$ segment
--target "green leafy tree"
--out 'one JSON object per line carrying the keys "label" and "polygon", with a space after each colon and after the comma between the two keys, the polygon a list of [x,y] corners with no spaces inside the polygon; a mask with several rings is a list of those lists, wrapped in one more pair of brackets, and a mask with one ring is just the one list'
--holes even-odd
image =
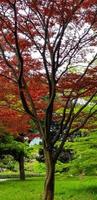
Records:
{"label": "green leafy tree", "polygon": [[20,179],[23,180],[25,179],[24,163],[24,156],[27,156],[27,144],[24,143],[20,141],[17,141],[12,135],[6,134],[1,137],[0,138],[0,158],[1,160],[4,156],[5,155],[12,155],[15,160],[18,161],[19,165]]}

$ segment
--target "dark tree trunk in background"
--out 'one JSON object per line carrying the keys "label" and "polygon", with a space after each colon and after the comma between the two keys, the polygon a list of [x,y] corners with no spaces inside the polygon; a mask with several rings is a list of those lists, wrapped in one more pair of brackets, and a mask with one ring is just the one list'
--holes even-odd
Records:
{"label": "dark tree trunk in background", "polygon": [[19,168],[20,176],[20,180],[25,180],[25,176],[24,163],[24,155],[22,154],[20,154],[19,159]]}
{"label": "dark tree trunk in background", "polygon": [[[19,153],[18,158],[19,166],[20,180],[25,180],[25,174],[24,163],[25,165],[24,158],[24,149]],[[19,135],[17,139],[17,141],[22,142],[20,143],[24,143],[24,139],[25,135],[22,133],[20,134]]]}

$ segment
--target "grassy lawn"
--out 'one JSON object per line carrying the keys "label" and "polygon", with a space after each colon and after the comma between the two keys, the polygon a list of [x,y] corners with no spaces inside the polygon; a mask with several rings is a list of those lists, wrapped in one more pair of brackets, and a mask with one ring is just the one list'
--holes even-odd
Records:
{"label": "grassy lawn", "polygon": [[[56,183],[55,200],[97,200],[97,177],[85,177],[81,178],[81,177],[76,178],[72,177],[73,178],[68,178],[61,176],[56,178]],[[27,180],[23,182],[24,181],[14,180],[15,181],[11,180],[2,182],[0,182],[0,200],[42,200],[43,182],[43,178],[41,177],[34,177],[32,178]]]}

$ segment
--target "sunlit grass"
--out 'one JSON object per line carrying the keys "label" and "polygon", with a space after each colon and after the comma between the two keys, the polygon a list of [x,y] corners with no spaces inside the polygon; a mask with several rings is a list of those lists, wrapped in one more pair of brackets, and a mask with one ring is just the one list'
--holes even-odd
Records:
{"label": "sunlit grass", "polygon": [[[97,200],[97,177],[75,177],[67,178],[64,176],[57,176],[56,179],[55,200]],[[34,177],[25,181],[13,180],[12,180],[1,182],[0,183],[0,200],[42,200],[43,187],[44,179],[43,177]]]}

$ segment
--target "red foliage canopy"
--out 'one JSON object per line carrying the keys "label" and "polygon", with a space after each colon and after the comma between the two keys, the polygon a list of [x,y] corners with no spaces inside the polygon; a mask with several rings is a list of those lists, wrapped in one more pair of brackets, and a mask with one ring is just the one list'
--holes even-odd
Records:
{"label": "red foliage canopy", "polygon": [[[17,105],[20,98],[23,106],[23,115],[19,113],[17,118],[20,120],[23,116],[25,121],[28,119],[24,113],[24,110],[34,121],[43,139],[45,146],[43,147],[48,147],[52,139],[54,140],[51,145],[51,149],[54,146],[63,133],[63,142],[60,141],[59,153],[68,135],[75,132],[84,126],[84,125],[93,114],[96,114],[97,111],[92,109],[86,114],[83,112],[87,105],[92,101],[93,108],[95,105],[94,99],[97,93],[96,75],[94,65],[95,60],[97,59],[97,55],[95,51],[92,50],[97,43],[97,35],[94,30],[97,25],[97,0],[66,0],[68,1],[60,0],[37,0],[33,1],[27,0],[8,0],[0,2],[0,48],[1,52],[0,57],[0,74],[5,77],[8,82],[2,88],[16,98],[7,98],[7,101],[12,105],[9,109],[9,112],[12,116],[17,115],[17,111],[12,110],[14,109],[13,102]],[[50,131],[51,129],[53,120],[57,121],[60,125],[60,129],[56,139],[52,136]],[[80,104],[79,109],[75,112],[79,99],[83,99],[86,100],[84,104]],[[6,93],[0,88],[1,92],[0,96],[6,99]],[[79,123],[75,123],[80,119],[83,114],[83,120]],[[91,60],[87,55],[89,52],[91,56]],[[60,113],[59,108],[62,108]],[[65,131],[62,130],[65,126]],[[11,86],[7,86],[8,83]]]}

